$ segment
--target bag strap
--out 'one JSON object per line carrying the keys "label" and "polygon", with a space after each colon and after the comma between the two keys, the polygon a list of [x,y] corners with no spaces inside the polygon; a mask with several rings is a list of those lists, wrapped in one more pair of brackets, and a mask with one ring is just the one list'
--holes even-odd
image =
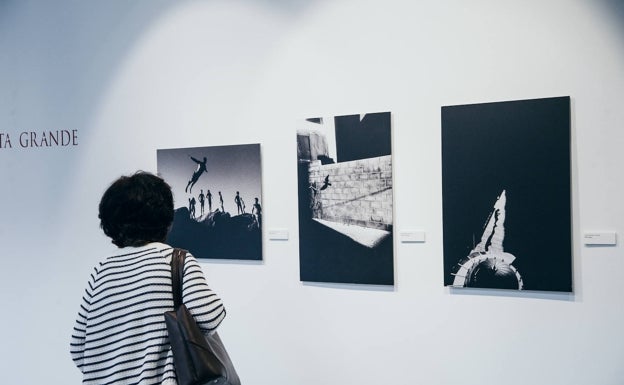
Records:
{"label": "bag strap", "polygon": [[184,262],[187,252],[186,250],[178,248],[174,248],[172,253],[171,262],[172,291],[173,295],[174,305],[175,310],[178,310],[182,303],[182,290],[184,271]]}

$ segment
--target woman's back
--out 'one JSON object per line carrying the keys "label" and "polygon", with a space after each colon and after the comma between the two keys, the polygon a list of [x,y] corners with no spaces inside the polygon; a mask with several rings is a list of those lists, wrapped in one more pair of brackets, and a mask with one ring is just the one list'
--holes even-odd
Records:
{"label": "woman's back", "polygon": [[[72,357],[84,375],[83,384],[175,384],[175,373],[163,313],[174,309],[171,288],[171,270],[170,266],[172,247],[161,243],[151,243],[145,246],[120,248],[119,254],[107,258],[96,267],[87,286],[72,337],[71,349]],[[200,267],[194,258],[188,254],[185,266],[184,289],[183,293],[184,301],[206,333],[216,328],[226,314],[221,301],[208,287]]]}

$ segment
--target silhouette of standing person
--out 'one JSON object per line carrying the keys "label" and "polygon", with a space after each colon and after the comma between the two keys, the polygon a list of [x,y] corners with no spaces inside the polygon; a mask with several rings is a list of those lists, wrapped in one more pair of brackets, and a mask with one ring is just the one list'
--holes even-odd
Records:
{"label": "silhouette of standing person", "polygon": [[222,212],[225,212],[224,207],[224,202],[221,191],[218,191],[218,192],[220,203],[221,208]]}
{"label": "silhouette of standing person", "polygon": [[212,212],[212,195],[210,191],[211,190],[207,190],[206,197],[208,201],[209,208],[209,212]]}
{"label": "silhouette of standing person", "polygon": [[237,213],[239,214],[244,213],[242,199],[239,194],[239,191],[237,191],[234,200],[237,206]]}
{"label": "silhouette of standing person", "polygon": [[198,196],[200,204],[201,214],[202,215],[204,214],[205,200],[205,196],[202,189],[200,192],[199,196]]}
{"label": "silhouette of standing person", "polygon": [[196,201],[194,197],[190,198],[189,199],[189,208],[190,216],[191,218],[195,218],[195,209]]}
{"label": "silhouette of standing person", "polygon": [[256,219],[258,223],[258,227],[261,227],[262,214],[262,210],[261,206],[257,197],[255,199],[255,203],[253,204],[252,213],[256,215]]}
{"label": "silhouette of standing person", "polygon": [[193,173],[191,178],[187,184],[186,189],[185,187],[185,192],[192,192],[192,188],[198,180],[201,175],[205,172],[207,172],[207,158],[203,156],[203,161],[200,161],[195,158],[191,156],[190,158],[196,163],[197,163],[197,168],[195,172]]}

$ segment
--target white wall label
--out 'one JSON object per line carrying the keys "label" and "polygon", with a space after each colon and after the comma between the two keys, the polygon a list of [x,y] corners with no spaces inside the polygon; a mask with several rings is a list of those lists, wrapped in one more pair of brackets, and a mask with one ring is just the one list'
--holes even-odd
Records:
{"label": "white wall label", "polygon": [[426,237],[424,236],[426,235],[424,231],[401,231],[399,234],[401,243],[410,243],[419,242],[417,243],[425,242]]}
{"label": "white wall label", "polygon": [[585,245],[616,245],[616,232],[589,232],[584,234],[583,238]]}
{"label": "white wall label", "polygon": [[269,229],[268,232],[268,236],[270,240],[288,240],[289,238],[289,233],[287,229]]}

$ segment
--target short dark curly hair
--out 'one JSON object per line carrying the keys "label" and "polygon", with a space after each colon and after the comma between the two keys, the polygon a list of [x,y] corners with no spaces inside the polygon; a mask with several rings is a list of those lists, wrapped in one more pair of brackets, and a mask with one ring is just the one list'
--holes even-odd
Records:
{"label": "short dark curly hair", "polygon": [[104,192],[99,205],[99,213],[100,225],[105,234],[112,239],[112,243],[119,247],[134,246],[142,246],[150,242],[164,242],[172,223],[174,214],[173,203],[173,195],[170,187],[162,178],[147,172],[140,171],[130,176],[123,176],[113,182],[109,188]]}

